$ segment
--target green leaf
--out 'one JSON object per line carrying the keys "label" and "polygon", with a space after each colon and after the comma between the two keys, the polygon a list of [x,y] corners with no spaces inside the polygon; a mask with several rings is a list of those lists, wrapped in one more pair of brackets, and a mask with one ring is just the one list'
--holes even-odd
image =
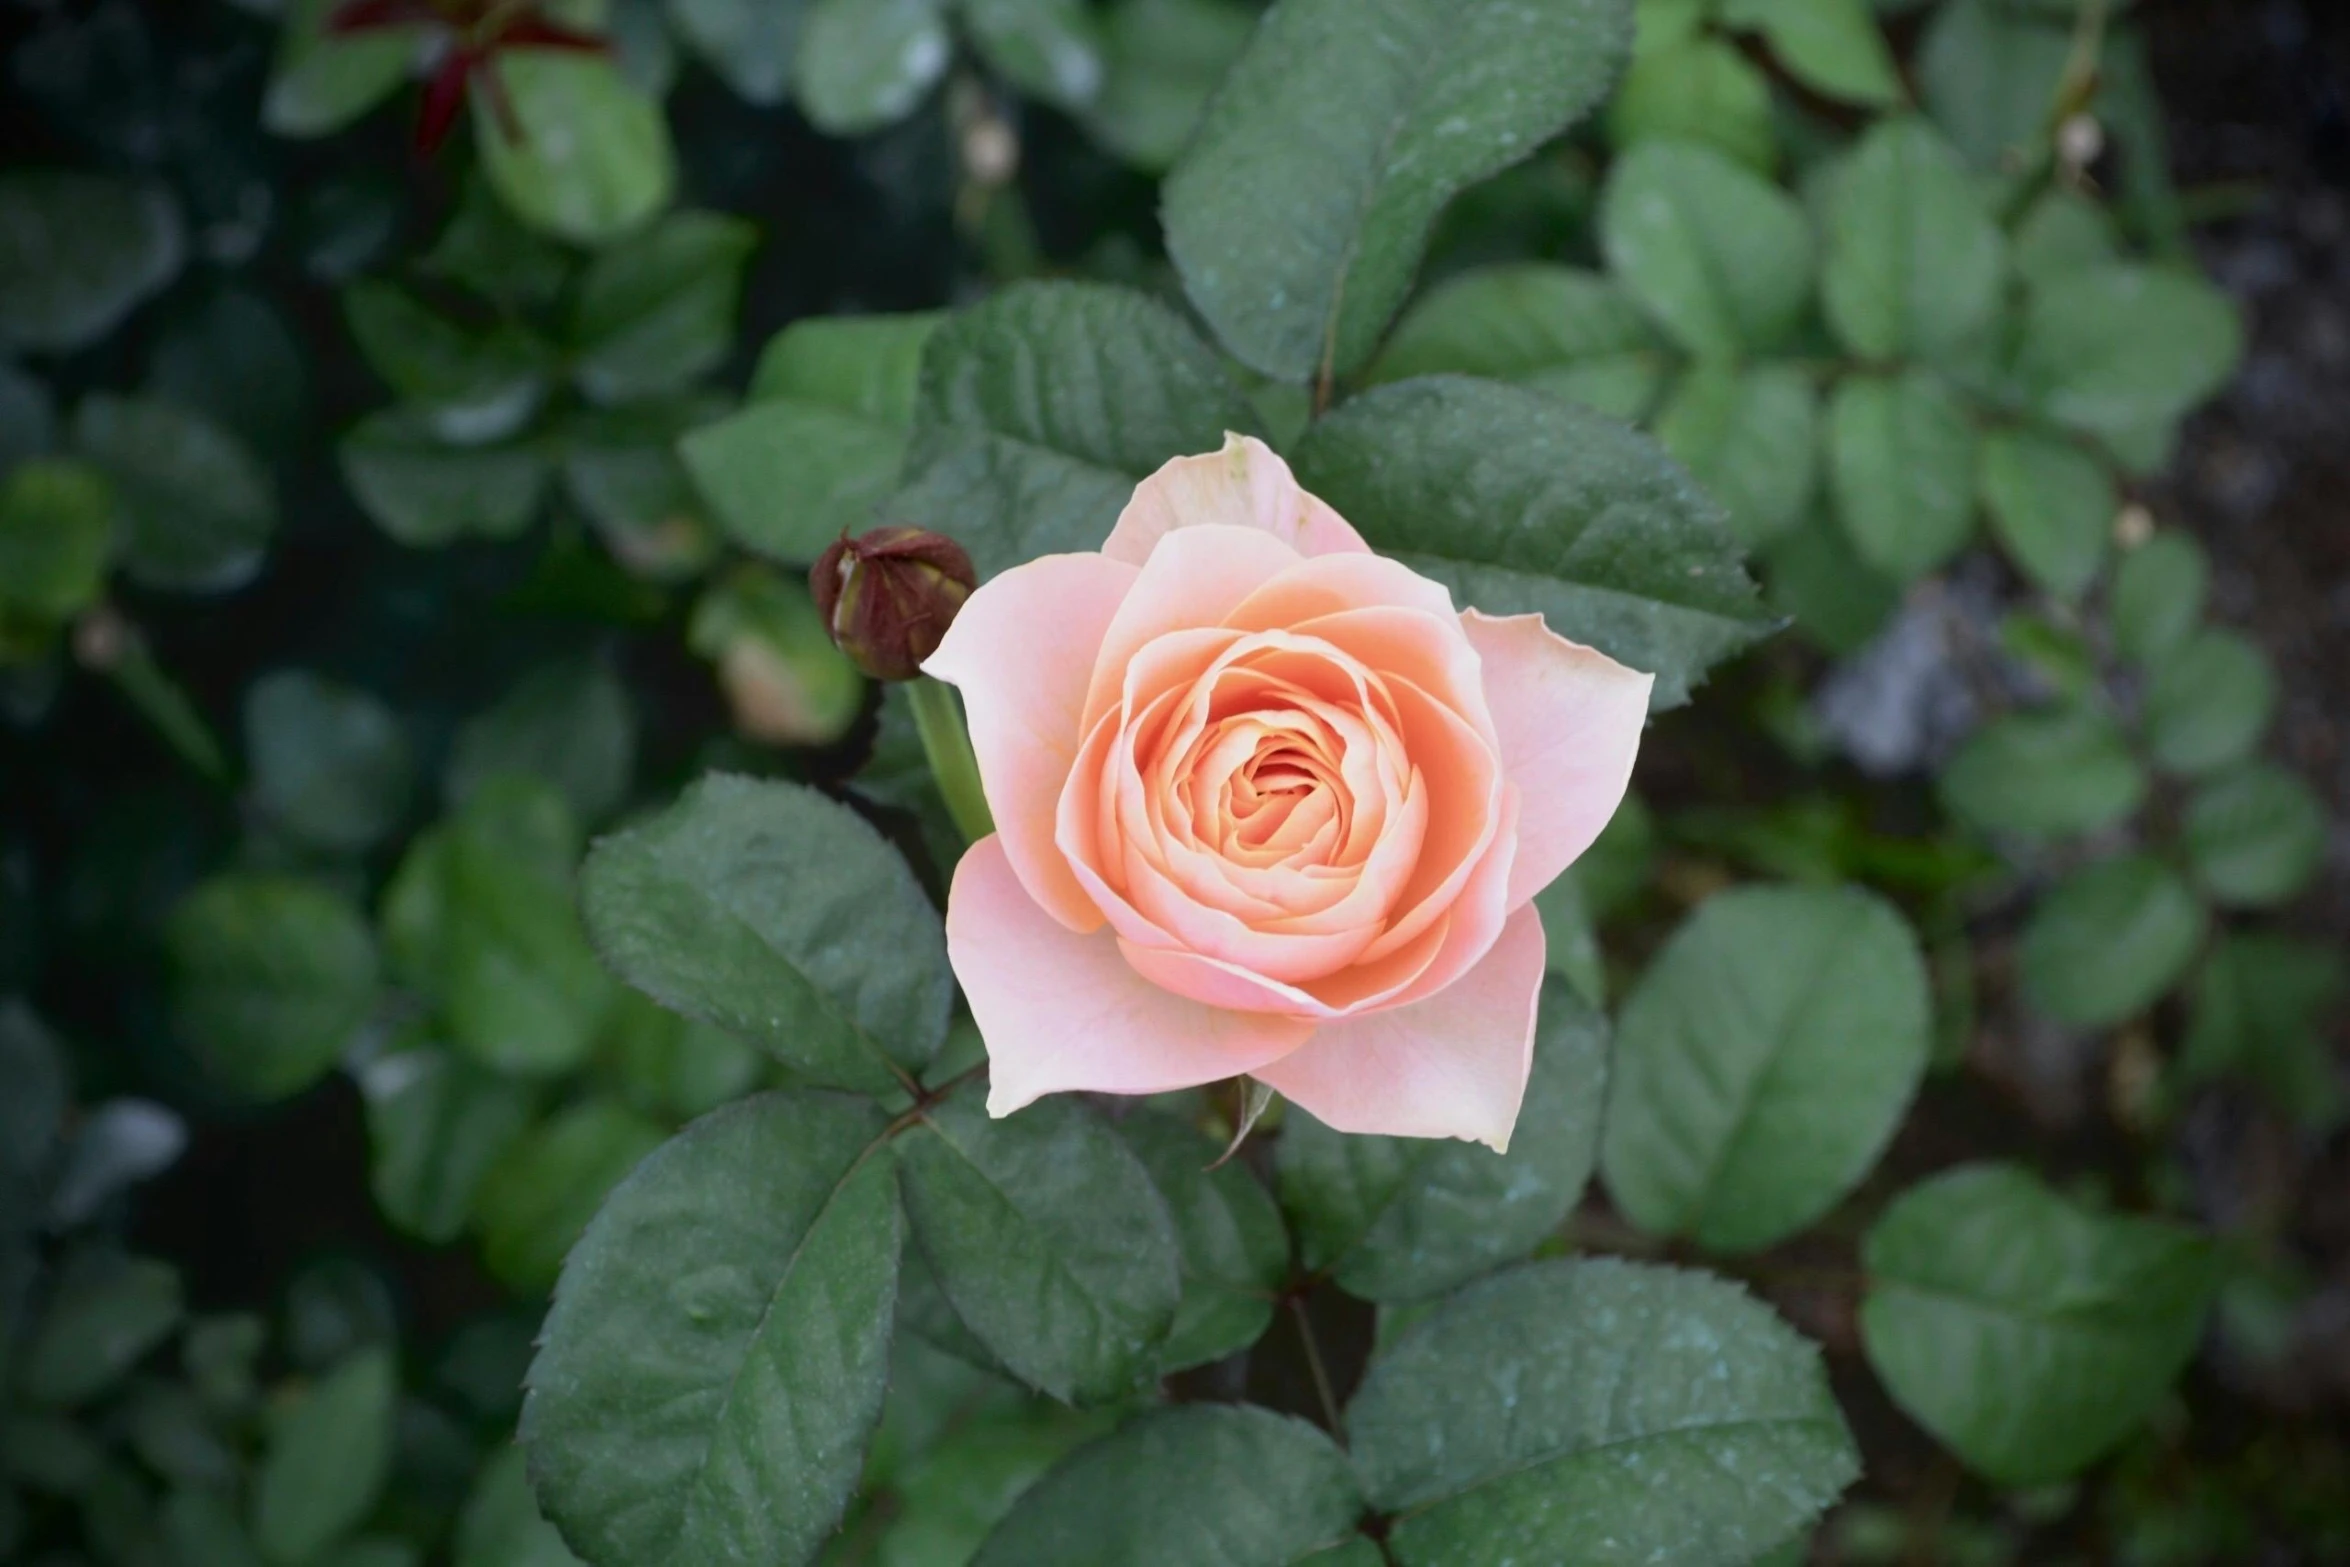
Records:
{"label": "green leaf", "polygon": [[1626,153],[1653,143],[1708,149],[1759,173],[1771,174],[1779,159],[1768,78],[1737,49],[1720,38],[1698,35],[1636,56],[1607,112],[1606,123],[1609,142]]}
{"label": "green leaf", "polygon": [[496,1452],[481,1469],[458,1521],[454,1547],[454,1567],[580,1567],[554,1527],[542,1518],[528,1479],[524,1449],[510,1445]]}
{"label": "green leaf", "polygon": [[746,220],[714,212],[690,211],[671,214],[651,228],[598,254],[582,274],[570,322],[577,383],[591,399],[608,404],[679,391],[718,365],[732,346],[744,270],[758,237],[755,227]]}
{"label": "green leaf", "polygon": [[1265,18],[1166,183],[1163,208],[1168,248],[1192,301],[1230,351],[1254,369],[1284,381],[1305,381],[1325,365],[1343,375],[1365,361],[1407,291],[1436,218],[1455,193],[1521,159],[1591,110],[1609,85],[1629,41],[1625,6],[1575,0],[1283,0]]}
{"label": "green leaf", "polygon": [[1751,1251],[1793,1234],[1822,1216],[1865,1177],[1897,1129],[1922,1077],[1931,1043],[1931,999],[1917,939],[1891,905],[1857,887],[1743,887],[1713,896],[1676,932],[1624,1002],[1601,1157],[1606,1184],[1619,1210],[1649,1233],[1687,1235],[1716,1251]]}
{"label": "green leaf", "polygon": [[660,104],[625,80],[615,61],[599,54],[553,50],[501,51],[488,68],[499,73],[520,134],[509,138],[479,90],[472,94],[476,149],[490,181],[513,213],[529,226],[577,245],[608,244],[641,226],[669,200],[676,176],[675,155]]}
{"label": "green leaf", "polygon": [[2128,442],[2150,425],[2166,425],[2202,403],[2230,379],[2243,355],[2243,326],[2229,297],[2200,277],[2153,267],[2121,264],[2064,273],[2037,283],[2029,292],[2015,368],[2016,380],[2033,407],[2058,423],[2113,444]]}
{"label": "green leaf", "polygon": [[1827,318],[1846,347],[1870,360],[1947,359],[1983,333],[1999,304],[2006,248],[1985,199],[1954,149],[1922,120],[1904,118],[1884,121],[1866,135],[1839,168],[1827,206],[1822,292]]}
{"label": "green leaf", "polygon": [[688,433],[678,447],[688,470],[721,526],[737,544],[786,563],[809,564],[843,531],[862,531],[899,478],[914,417],[922,353],[941,317],[926,313],[892,316],[817,318],[795,323],[769,342],[741,411]]}
{"label": "green leaf", "polygon": [[1156,1374],[1159,1351],[1180,1307],[1182,1250],[1179,1234],[1146,1169],[1094,1112],[1074,1098],[1050,1098],[1003,1120],[991,1120],[974,1095],[965,1092],[932,1108],[899,1146],[911,1229],[956,1316],[1018,1377],[1062,1401],[1101,1402],[1120,1396]]}
{"label": "green leaf", "polygon": [[719,1029],[671,1013],[632,991],[621,991],[598,1056],[629,1101],[649,1112],[684,1119],[697,1117],[741,1097],[766,1074],[764,1058],[755,1047]]}
{"label": "green leaf", "polygon": [[253,1531],[266,1559],[288,1567],[310,1562],[366,1518],[391,1473],[397,1374],[392,1347],[383,1345],[359,1350],[307,1388],[274,1422],[256,1485]]}
{"label": "green leaf", "polygon": [[2093,708],[2068,706],[2043,711],[2010,713],[1991,720],[1973,734],[1946,766],[1939,783],[1943,802],[1953,815],[1985,832],[2038,839],[2084,836],[2117,824],[2135,811],[2146,797],[2147,779],[2113,720]]}
{"label": "green leaf", "polygon": [[1772,608],[1792,617],[1800,630],[1833,654],[1847,656],[1862,649],[1878,634],[1901,602],[1903,590],[1861,559],[1847,531],[1823,508],[1767,547],[1767,591]]}
{"label": "green leaf", "polygon": [[2114,518],[2120,506],[2112,479],[2102,463],[2068,442],[2027,430],[1995,430],[1982,443],[1979,455],[1980,491],[1994,531],[2025,575],[2047,591],[2063,599],[2077,600],[2097,577],[2103,565]]}
{"label": "green leaf", "polygon": [[742,99],[760,106],[778,104],[784,99],[807,18],[810,0],[667,0],[670,21],[684,41]]}
{"label": "green leaf", "polygon": [[1289,1246],[1278,1208],[1245,1164],[1237,1159],[1220,1160],[1216,1141],[1165,1113],[1143,1109],[1116,1120],[1114,1130],[1151,1177],[1172,1219],[1181,1248],[1182,1300],[1160,1353],[1161,1370],[1167,1374],[1220,1360],[1252,1345],[1267,1329],[1288,1270]]}
{"label": "green leaf", "polygon": [[514,437],[540,409],[547,387],[550,351],[520,325],[506,320],[478,328],[462,324],[425,305],[406,289],[376,279],[361,279],[343,290],[342,304],[354,341],[370,368],[415,409],[414,422],[439,440],[455,446],[477,447]]}
{"label": "green leaf", "polygon": [[247,690],[243,727],[253,796],[265,817],[303,844],[332,853],[359,854],[375,844],[399,824],[408,809],[414,781],[414,759],[396,714],[370,694],[305,670],[287,669],[264,675]]}
{"label": "green leaf", "polygon": [[947,70],[953,56],[944,0],[816,0],[809,8],[793,64],[793,96],[799,108],[818,129],[835,136],[858,136],[891,125],[909,115]]}
{"label": "green leaf", "polygon": [[1105,72],[1099,24],[1085,0],[957,0],[960,15],[977,49],[987,64],[1021,92],[1066,111],[1082,110],[1098,96]]}
{"label": "green leaf", "polygon": [[1809,1523],[1858,1474],[1858,1459],[1814,1349],[1736,1284],[1701,1274],[1607,1259],[1530,1263],[1462,1290],[1379,1354],[1347,1413],[1356,1464],[1373,1507],[1400,1515],[1386,1545],[1396,1567],[1515,1561],[1570,1567],[1670,1561],[1677,1567],[1739,1567]]}
{"label": "green leaf", "polygon": [[437,1047],[400,1048],[370,1061],[355,1074],[365,1102],[370,1145],[370,1184],[378,1206],[394,1225],[432,1244],[448,1244],[461,1233],[485,1176],[530,1125],[532,1109],[529,1091]]}
{"label": "green leaf", "polygon": [[344,897],[317,884],[286,876],[231,872],[207,881],[179,902],[165,922],[163,940],[172,967],[171,1011],[176,1032],[194,1049],[210,1076],[240,1094],[260,1101],[288,1097],[309,1087],[330,1071],[374,1008],[379,968],[372,938],[360,914]]}
{"label": "green leaf", "polygon": [[2055,99],[2073,49],[2072,27],[2028,17],[2004,0],[1951,0],[1939,8],[1921,40],[1914,66],[1922,99],[1936,121],[1976,168],[1990,173],[2015,165],[2028,151],[2045,144]]}
{"label": "green leaf", "polygon": [[1795,365],[1763,364],[1741,370],[1725,365],[1699,364],[1685,375],[1654,424],[1656,437],[1723,506],[1741,542],[1754,547],[1793,530],[1810,513],[1817,485],[1821,417],[1818,397],[1810,374]]}
{"label": "green leaf", "polygon": [[1729,358],[1778,346],[1795,326],[1810,295],[1813,252],[1810,224],[1799,204],[1767,180],[1707,147],[1676,143],[1649,143],[1635,148],[1616,164],[1602,198],[1599,234],[1611,273],[1678,343],[1700,357]]}
{"label": "green leaf", "polygon": [[417,26],[383,28],[356,34],[333,34],[327,30],[328,19],[338,7],[338,0],[292,0],[280,31],[278,49],[261,107],[261,125],[277,135],[296,138],[324,137],[344,129],[379,105],[407,81],[428,30]]}
{"label": "green leaf", "polygon": [[2148,666],[2184,644],[2200,623],[2208,588],[2209,568],[2200,544],[2191,535],[2173,529],[2156,535],[2124,554],[2116,571],[2108,603],[2108,617],[2116,650],[2127,658]]}
{"label": "green leaf", "polygon": [[[709,394],[689,394],[616,408],[575,410],[557,426],[564,491],[574,506],[589,519],[628,579],[619,591],[633,597],[644,592],[643,583],[683,581],[710,568],[720,544],[676,448],[681,433],[710,419],[723,402]],[[666,601],[657,591],[647,601]]]}
{"label": "green leaf", "polygon": [[774,1093],[713,1113],[662,1147],[613,1193],[566,1263],[529,1377],[521,1431],[542,1503],[572,1541],[594,1561],[642,1564],[733,1562],[812,1563],[856,1488],[866,1441],[882,1409],[903,1226],[880,1110],[837,1095]]}
{"label": "green leaf", "polygon": [[124,562],[132,576],[148,586],[176,592],[222,592],[242,585],[259,571],[265,547],[277,524],[277,501],[270,475],[233,436],[200,414],[159,399],[96,394],[86,397],[74,412],[74,447],[106,473],[113,485]]}
{"label": "green leaf", "polygon": [[713,662],[731,704],[737,729],[752,738],[776,745],[822,746],[841,741],[864,711],[867,679],[838,647],[805,579],[748,563],[714,583],[697,602],[688,630],[688,646]]}
{"label": "green leaf", "polygon": [[252,287],[224,285],[210,288],[169,316],[150,352],[144,391],[188,407],[200,408],[257,453],[280,452],[307,440],[313,405],[308,354],[295,337],[283,309]]}
{"label": "green leaf", "polygon": [[601,952],[622,978],[665,1006],[756,1041],[796,1071],[821,1084],[880,1091],[896,1081],[891,1066],[917,1070],[935,1054],[945,1035],[953,992],[940,919],[899,853],[851,810],[803,786],[714,775],[695,785],[662,815],[598,842],[583,871],[585,916]]}
{"label": "green leaf", "polygon": [[1154,172],[1167,170],[1186,148],[1214,93],[1247,46],[1256,26],[1257,12],[1236,0],[1114,0],[1104,19],[1105,81],[1085,121],[1098,139],[1129,163]]}
{"label": "green leaf", "polygon": [[1254,431],[1256,415],[1219,357],[1168,309],[1129,291],[1093,284],[1035,283],[1013,286],[943,324],[924,353],[920,400],[904,487],[888,502],[891,519],[946,532],[968,548],[983,579],[1043,553],[1098,549],[1139,482],[1173,457],[1217,451],[1227,431]]}
{"label": "green leaf", "polygon": [[2143,714],[2147,743],[2157,766],[2176,775],[2199,777],[2226,767],[2250,755],[2271,723],[2279,697],[2275,672],[2257,646],[2238,632],[2207,627],[2155,662],[2145,694]]}
{"label": "green leaf", "polygon": [[1839,515],[1862,559],[1904,585],[1941,567],[1967,545],[1973,533],[1978,438],[1961,402],[1936,379],[1915,371],[1892,377],[1854,376],[1840,383],[1829,410],[1829,476]]}
{"label": "green leaf", "polygon": [[13,612],[50,624],[62,623],[89,606],[105,587],[114,535],[113,498],[104,477],[89,465],[67,459],[35,458],[12,466],[0,482],[0,611]]}
{"label": "green leaf", "polygon": [[[0,1002],[0,1080],[9,1084],[10,1092],[0,1099],[0,1203],[21,1200],[29,1211],[33,1190],[49,1181],[73,1103],[73,1087],[62,1043],[24,1002],[13,997]],[[0,1304],[0,1329],[14,1324],[14,1308]],[[0,1206],[0,1223],[11,1223],[23,1215]]]}
{"label": "green leaf", "polygon": [[2029,210],[2014,234],[2013,255],[2018,273],[2035,286],[2068,272],[2101,267],[2121,260],[2121,242],[2111,215],[2089,195],[2060,186],[2045,193]]}
{"label": "green leaf", "polygon": [[16,1367],[15,1391],[30,1405],[55,1408],[80,1407],[108,1391],[179,1326],[184,1312],[179,1274],[164,1263],[103,1251],[82,1251],[71,1256],[59,1272],[47,1306]]}
{"label": "green leaf", "polygon": [[149,1467],[168,1480],[187,1485],[228,1485],[235,1481],[238,1463],[222,1434],[216,1431],[200,1398],[182,1382],[145,1380],[134,1383],[125,1400],[123,1416],[132,1447]]}
{"label": "green leaf", "polygon": [[1574,995],[1595,1009],[1606,1005],[1607,975],[1598,939],[1597,918],[1585,880],[1572,866],[1535,897],[1535,905],[1545,930],[1547,972],[1562,979]]}
{"label": "green leaf", "polygon": [[397,975],[432,999],[454,1045],[493,1071],[520,1076],[555,1076],[584,1061],[612,1002],[613,990],[587,943],[574,902],[573,870],[578,851],[578,825],[560,795],[533,780],[504,774],[474,794],[461,810],[415,840],[384,893],[380,913],[388,956]]}
{"label": "green leaf", "polygon": [[386,409],[366,417],[339,441],[337,454],[346,483],[371,518],[398,543],[419,548],[444,546],[470,534],[497,540],[518,538],[536,518],[551,471],[545,456],[531,443],[468,448],[447,442],[435,431],[430,414],[410,409]]}
{"label": "green leaf", "polygon": [[973,1560],[973,1567],[1084,1567],[1113,1562],[1122,1567],[1185,1567],[1212,1562],[1228,1567],[1286,1567],[1351,1537],[1363,1503],[1347,1458],[1322,1432],[1300,1420],[1245,1405],[1197,1405],[1150,1412],[1073,1454],[1021,1499]]}
{"label": "green leaf", "polygon": [[177,207],[162,190],[89,173],[21,168],[0,172],[0,346],[57,354],[89,346],[111,333],[138,305],[167,285],[182,267],[186,244]]}
{"label": "green leaf", "polygon": [[204,1567],[260,1567],[261,1559],[238,1517],[234,1492],[226,1487],[176,1486],[164,1503],[158,1518],[159,1535],[171,1561],[200,1564]]}
{"label": "green leaf", "polygon": [[1781,63],[1802,83],[1829,97],[1873,107],[1899,104],[1904,94],[1897,67],[1867,0],[1725,0],[1721,14],[1726,25],[1760,31]]}
{"label": "green leaf", "polygon": [[24,462],[50,452],[57,442],[57,413],[49,385],[7,359],[0,359],[0,475]]}
{"label": "green leaf", "polygon": [[1973,1165],[1946,1172],[1907,1192],[1884,1212],[1864,1241],[1862,1258],[1871,1283],[1859,1316],[1867,1358],[1897,1403],[1975,1470],[2005,1487],[2041,1485],[2068,1477],[2123,1440],[2166,1393],[2196,1346],[2215,1272],[2207,1245],[2184,1229],[2155,1221],[2094,1213],[2062,1198],[2018,1166]]}
{"label": "green leaf", "polygon": [[473,1218],[489,1270],[514,1290],[535,1295],[554,1285],[566,1257],[610,1192],[664,1140],[664,1128],[614,1100],[598,1097],[581,1101],[532,1129],[489,1169],[475,1193]]}
{"label": "green leaf", "polygon": [[2321,1134],[2338,1127],[2350,1112],[2350,1100],[2340,1082],[2327,1026],[2350,993],[2350,973],[2334,947],[2271,934],[2230,935],[2215,946],[2198,980],[2188,1030],[2178,1064],[2181,1079],[2189,1085],[2232,1074],[2249,1080],[2302,1126]]}
{"label": "green leaf", "polygon": [[1451,588],[1457,602],[1495,614],[1542,612],[1553,630],[1656,675],[1655,707],[1679,706],[1707,668],[1765,634],[1772,624],[1760,607],[1718,510],[1651,440],[1562,399],[1462,378],[1433,377],[1382,387],[1352,400],[1313,427],[1294,455],[1300,482],[1343,514],[1373,546]]}
{"label": "green leaf", "polygon": [[633,771],[638,721],[626,687],[607,659],[590,656],[557,660],[538,666],[515,683],[494,705],[467,722],[458,733],[443,781],[445,795],[452,806],[462,807],[495,778],[528,778],[559,791],[580,823],[593,823],[607,818],[627,800]]}
{"label": "green leaf", "polygon": [[2038,905],[2020,940],[2020,972],[2025,996],[2044,1014],[2071,1027],[2098,1028],[2114,1025],[2154,1004],[2184,974],[2203,941],[2208,914],[2179,874],[2149,856],[2130,854],[2092,864],[2065,879]]}
{"label": "green leaf", "polygon": [[418,258],[419,271],[496,302],[513,307],[540,307],[552,304],[569,283],[573,262],[562,246],[522,225],[482,175],[476,174],[463,181],[453,213],[432,246]]}
{"label": "green leaf", "polygon": [[1515,263],[1461,274],[1432,289],[1407,311],[1367,376],[1374,384],[1428,374],[1453,373],[1510,381],[1563,395],[1635,423],[1646,414],[1666,376],[1663,345],[1628,292],[1610,279],[1581,269],[1543,263]]}
{"label": "green leaf", "polygon": [[1608,1033],[1605,1018],[1577,1000],[1562,981],[1549,981],[1541,993],[1534,1064],[1509,1153],[1452,1141],[1340,1134],[1293,1106],[1276,1145],[1281,1199],[1297,1222],[1301,1261],[1360,1298],[1391,1304],[1428,1299],[1530,1253],[1556,1231],[1579,1200],[1596,1158],[1607,1075]]}
{"label": "green leaf", "polygon": [[2255,761],[2205,784],[2188,803],[2183,819],[2183,839],[2192,873],[2205,894],[2223,906],[2260,908],[2288,902],[2310,884],[2324,860],[2328,827],[2325,808],[2315,793],[2299,776],[2276,765]]}
{"label": "green leaf", "polygon": [[[884,1567],[967,1567],[990,1533],[1024,1494],[1073,1449],[1108,1432],[1116,1423],[1116,1410],[1071,1411],[1030,1400],[1026,1407],[1006,1418],[970,1419],[903,1470],[889,1469],[888,1522],[873,1543],[871,1559]],[[875,1441],[877,1453],[888,1432],[888,1414]],[[875,1466],[869,1460],[867,1486],[873,1489]],[[900,1384],[893,1374],[892,1394],[895,1399]],[[994,1386],[1010,1391],[1011,1384],[998,1381]]]}

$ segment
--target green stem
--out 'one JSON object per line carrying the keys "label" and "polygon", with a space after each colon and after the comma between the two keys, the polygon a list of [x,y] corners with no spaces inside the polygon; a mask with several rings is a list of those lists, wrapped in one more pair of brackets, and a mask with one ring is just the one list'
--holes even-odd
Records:
{"label": "green stem", "polygon": [[134,638],[127,643],[118,662],[104,672],[185,762],[210,782],[226,784],[230,772],[222,747],[191,700],[153,658],[142,642]]}
{"label": "green stem", "polygon": [[917,728],[930,768],[956,826],[969,843],[991,834],[995,829],[957,697],[950,687],[925,675],[910,682],[908,688]]}

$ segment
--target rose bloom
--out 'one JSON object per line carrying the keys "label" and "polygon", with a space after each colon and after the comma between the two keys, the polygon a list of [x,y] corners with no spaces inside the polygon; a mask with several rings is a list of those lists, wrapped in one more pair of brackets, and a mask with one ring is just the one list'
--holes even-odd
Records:
{"label": "rose bloom", "polygon": [[1138,487],[1100,553],[1050,555],[1003,573],[974,592],[924,670],[961,688],[984,790],[999,830],[972,847],[956,868],[947,915],[948,951],[990,1055],[989,1112],[1003,1116],[1048,1093],[1081,1090],[1140,1096],[1250,1074],[1341,1131],[1509,1142],[1529,1072],[1546,942],[1531,898],[1589,847],[1625,794],[1653,679],[1550,632],[1539,615],[1496,617],[1455,609],[1447,589],[1377,555],[1261,441],[1231,436],[1219,454],[1174,459]]}

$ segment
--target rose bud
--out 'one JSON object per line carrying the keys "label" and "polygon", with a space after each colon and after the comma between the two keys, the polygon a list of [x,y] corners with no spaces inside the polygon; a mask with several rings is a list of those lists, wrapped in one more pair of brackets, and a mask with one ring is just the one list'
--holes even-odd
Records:
{"label": "rose bud", "polygon": [[907,526],[887,526],[853,538],[845,534],[825,551],[811,571],[810,584],[833,640],[863,670],[877,679],[903,681],[915,678],[976,585],[976,573],[965,550],[942,535]]}

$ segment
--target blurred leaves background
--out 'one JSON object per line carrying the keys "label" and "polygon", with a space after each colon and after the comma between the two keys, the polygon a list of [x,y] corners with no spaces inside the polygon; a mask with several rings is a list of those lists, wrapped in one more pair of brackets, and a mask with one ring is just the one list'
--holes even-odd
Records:
{"label": "blurred leaves background", "polygon": [[[2040,0],[1642,0],[1620,82],[1537,56],[1473,127],[1481,161],[1364,84],[1345,5],[1184,0],[553,0],[535,17],[609,41],[603,50],[528,48],[489,7],[386,8],[356,29],[331,0],[13,5],[0,214],[0,1284],[10,1388],[0,1438],[0,1555],[50,1562],[567,1563],[510,1442],[546,1292],[604,1194],[677,1129],[760,1088],[853,1079],[850,1042],[759,1029],[757,995],[810,981],[794,950],[828,897],[923,904],[960,846],[924,773],[903,693],[876,694],[824,641],[800,568],[877,506],[960,537],[986,572],[1084,535],[1155,454],[1261,429],[1376,542],[1499,609],[1633,590],[1660,608],[1628,634],[1676,704],[1719,659],[1756,644],[1652,731],[1637,802],[1543,905],[1553,963],[1535,1091],[1558,1135],[1509,1163],[1288,1125],[1270,1157],[1198,1179],[1213,1103],[1033,1131],[1182,1255],[1185,1276],[1108,1289],[1099,1320],[1147,1338],[1175,1389],[1319,1418],[1313,1376],[1277,1314],[1318,1321],[1350,1389],[1439,1295],[1445,1315],[1361,1382],[1352,1471],[1299,1422],[1192,1404],[1132,1422],[1132,1357],[995,1322],[944,1129],[903,1154],[910,1235],[886,1405],[831,1560],[961,1563],[1062,1456],[1090,1442],[977,1559],[1051,1561],[1032,1535],[1171,1465],[1278,1489],[1297,1519],[1414,1506],[1394,1560],[1481,1560],[1478,1453],[1423,1474],[1404,1450],[1531,1291],[1643,1310],[1655,1277],[1589,1256],[1473,1282],[1534,1249],[1712,1260],[1821,1343],[1866,1476],[1807,1549],[1833,1562],[2327,1562],[2350,1548],[2350,1149],[2343,1082],[2341,618],[2344,38],[2318,6]],[[1765,583],[1768,614],[1744,599],[1730,545],[1694,522],[1659,575],[1623,558],[1529,563],[1492,532],[1528,475],[1448,470],[1445,425],[1677,473],[1614,421],[1646,428],[1716,502]],[[715,767],[782,782],[859,855],[780,870],[760,990],[726,1013],[660,963],[696,930],[623,927],[748,831],[718,789],[649,824],[639,813]],[[942,990],[857,1020],[909,1066],[977,1059]],[[1252,157],[1297,97],[1332,104],[1329,165]],[[1774,1345],[1785,1324],[1676,1274],[1674,1310]],[[1745,1389],[1799,1430],[1775,1459],[1829,1490],[1843,1474],[1799,1441],[1815,1387]],[[444,148],[415,151],[426,82],[466,84]],[[1734,1120],[1693,1115],[1695,1075],[1752,1085]],[[1269,232],[1287,272],[1217,270]],[[1117,388],[1118,421],[1059,390],[1088,376]],[[1603,1335],[1556,1346],[1576,1366],[1623,1364]],[[1596,125],[1539,146],[1532,131],[1586,105]]]}

